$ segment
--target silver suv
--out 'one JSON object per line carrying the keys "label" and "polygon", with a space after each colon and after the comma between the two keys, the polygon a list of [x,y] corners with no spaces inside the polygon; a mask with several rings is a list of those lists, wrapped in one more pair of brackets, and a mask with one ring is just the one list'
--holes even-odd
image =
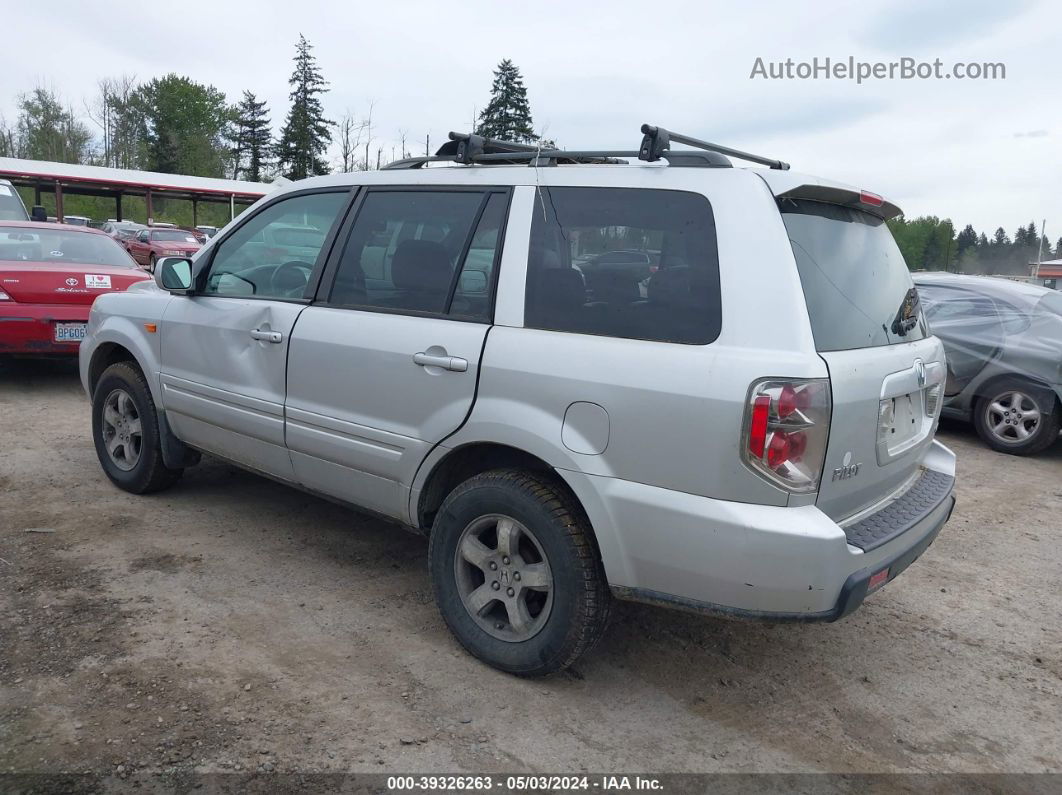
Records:
{"label": "silver suv", "polygon": [[[934,539],[953,508],[954,454],[934,440],[945,373],[942,343],[928,334],[906,266],[884,221],[900,210],[877,195],[788,171],[787,165],[646,126],[640,150],[627,152],[542,151],[455,133],[436,157],[401,161],[379,172],[334,175],[302,181],[263,198],[191,259],[161,259],[155,280],[96,300],[79,358],[99,461],[113,483],[136,494],[166,488],[205,453],[292,485],[374,512],[429,536],[430,574],[441,615],[465,648],[493,666],[520,675],[542,675],[572,664],[603,632],[612,596],[738,617],[802,621],[839,619],[909,565]],[[773,167],[734,168],[721,152]]]}

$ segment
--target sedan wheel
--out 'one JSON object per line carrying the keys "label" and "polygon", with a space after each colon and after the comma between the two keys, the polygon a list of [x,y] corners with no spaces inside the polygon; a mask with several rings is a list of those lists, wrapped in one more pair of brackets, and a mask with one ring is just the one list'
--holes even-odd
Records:
{"label": "sedan wheel", "polygon": [[1027,455],[1043,451],[1059,437],[1059,416],[1054,395],[1049,391],[1018,379],[1010,379],[999,384],[978,402],[974,416],[976,429],[981,437],[989,446],[998,451],[1018,455]]}

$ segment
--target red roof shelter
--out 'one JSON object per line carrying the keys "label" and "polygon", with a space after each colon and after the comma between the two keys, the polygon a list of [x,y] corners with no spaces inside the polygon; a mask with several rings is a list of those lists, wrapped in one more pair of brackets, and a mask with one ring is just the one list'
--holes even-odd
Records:
{"label": "red roof shelter", "polygon": [[9,180],[17,186],[34,188],[36,204],[40,204],[41,192],[54,192],[56,201],[57,220],[63,221],[63,194],[70,194],[114,198],[117,220],[122,220],[122,197],[128,195],[145,197],[148,223],[153,223],[152,197],[191,200],[193,212],[193,225],[198,223],[197,210],[199,201],[229,204],[230,219],[235,217],[237,204],[250,205],[275,188],[275,184],[179,175],[104,167],[0,157],[0,177]]}

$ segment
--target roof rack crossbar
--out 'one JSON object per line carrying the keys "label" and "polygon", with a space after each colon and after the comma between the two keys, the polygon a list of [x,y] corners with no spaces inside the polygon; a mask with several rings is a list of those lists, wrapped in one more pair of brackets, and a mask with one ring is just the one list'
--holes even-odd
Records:
{"label": "roof rack crossbar", "polygon": [[[554,147],[542,148],[538,145],[498,140],[471,133],[449,132],[448,141],[441,146],[434,156],[406,158],[387,164],[383,169],[414,169],[433,162],[453,162],[465,165],[478,163],[497,164],[526,162],[531,166],[582,163],[624,163],[620,158],[637,158],[646,162],[666,160],[673,166],[695,166],[726,167],[730,165],[727,156],[782,170],[789,170],[789,164],[779,160],[772,159],[705,141],[644,123],[641,129],[643,137],[639,150],[565,150]],[[671,150],[672,141],[695,148],[692,150]]]}
{"label": "roof rack crossbar", "polygon": [[705,150],[763,165],[778,170],[789,170],[789,164],[779,160],[764,157],[704,141],[659,127],[643,123],[641,130],[644,136],[639,154],[640,159],[650,162],[663,158],[672,141]]}

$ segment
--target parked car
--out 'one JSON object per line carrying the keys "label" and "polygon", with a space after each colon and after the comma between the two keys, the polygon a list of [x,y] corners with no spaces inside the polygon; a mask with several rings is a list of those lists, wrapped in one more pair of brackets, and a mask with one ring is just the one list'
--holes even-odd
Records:
{"label": "parked car", "polygon": [[136,262],[153,272],[160,257],[167,256],[193,256],[202,246],[191,232],[174,228],[146,228],[140,230],[125,242],[127,249]]}
{"label": "parked car", "polygon": [[11,182],[7,180],[0,180],[0,221],[30,221],[30,216],[19,194]]}
{"label": "parked car", "polygon": [[18,221],[0,221],[0,355],[75,355],[84,336],[92,302],[101,295],[124,290],[135,283],[149,280],[121,247],[101,232],[85,228],[72,228],[66,225]]}
{"label": "parked car", "polygon": [[127,241],[135,237],[138,232],[148,229],[145,225],[128,221],[120,221],[108,220],[102,228],[102,231],[107,234],[121,244],[123,248],[127,248]]}
{"label": "parked car", "polygon": [[[670,153],[666,131],[645,127],[644,164],[604,165],[565,153],[498,147],[476,136],[454,136],[438,155],[466,165],[420,170],[418,158],[379,172],[338,174],[300,181],[272,193],[229,225],[197,259],[161,258],[154,289],[107,296],[96,303],[80,359],[81,378],[92,403],[93,437],[103,471],[119,488],[141,494],[169,487],[205,453],[383,516],[429,536],[430,573],[440,614],[465,648],[491,665],[522,676],[547,674],[571,664],[601,636],[613,596],[743,618],[802,621],[838,620],[906,568],[931,544],[953,509],[954,455],[934,439],[945,372],[942,344],[927,332],[906,265],[884,221],[900,209],[869,192],[781,169],[736,169],[716,151]],[[645,296],[591,295],[575,265],[606,235],[618,235],[660,255]],[[477,158],[515,152],[508,164]]]}
{"label": "parked car", "polygon": [[944,415],[972,422],[979,436],[994,450],[1024,456],[1042,451],[1058,440],[1062,391],[1062,296],[1054,290],[999,278],[921,272],[914,276],[924,311],[933,333],[943,341],[947,356],[947,379],[944,391]]}
{"label": "parked car", "polygon": [[198,225],[194,228],[204,238],[204,242],[215,236],[220,231],[218,227],[206,225]]}
{"label": "parked car", "polygon": [[91,219],[85,216],[73,215],[64,215],[62,223],[73,226],[89,226]]}

